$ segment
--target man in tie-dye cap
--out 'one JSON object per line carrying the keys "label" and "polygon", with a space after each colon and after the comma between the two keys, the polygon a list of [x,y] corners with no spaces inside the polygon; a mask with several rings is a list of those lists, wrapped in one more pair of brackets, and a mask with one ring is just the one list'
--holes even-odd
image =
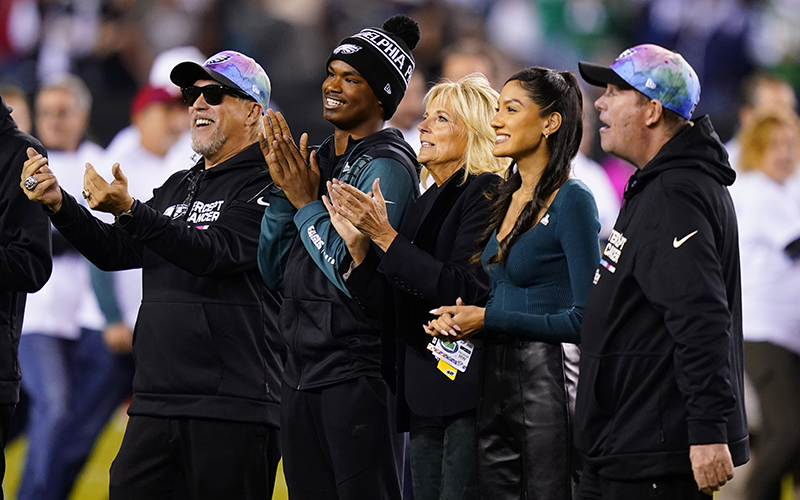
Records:
{"label": "man in tie-dye cap", "polygon": [[[271,179],[257,140],[270,96],[270,81],[261,66],[243,54],[225,50],[202,63],[182,62],[173,69],[170,79],[181,88],[191,118],[192,148],[202,156],[191,169],[175,173],[145,201],[132,199],[119,163],[111,167],[114,178],[109,184],[88,164],[82,194],[91,208],[115,215],[115,224],[104,224],[61,189],[43,157],[30,148],[23,172],[40,180],[34,190],[26,191],[28,197],[45,205],[53,224],[71,244],[102,270],[142,268],[143,296],[134,331],[133,354],[136,365],[127,427],[120,450],[110,470],[110,500],[193,499],[271,499],[280,452],[279,417],[282,341],[278,335],[279,295],[267,289],[258,271],[256,259],[261,220]],[[118,158],[122,165],[135,175],[136,165],[126,165],[127,158]]]}
{"label": "man in tie-dye cap", "polygon": [[585,464],[577,498],[584,500],[633,498],[708,499],[734,476],[734,467],[749,460],[748,433],[743,403],[743,355],[737,222],[727,187],[736,179],[724,149],[707,115],[691,120],[701,94],[696,72],[680,54],[649,43],[625,50],[609,67],[581,62],[578,69],[587,83],[607,88],[594,105],[600,112],[602,150],[632,163],[637,169],[628,182],[622,208],[601,258],[584,312],[581,336],[582,352],[576,410],[577,445]]}

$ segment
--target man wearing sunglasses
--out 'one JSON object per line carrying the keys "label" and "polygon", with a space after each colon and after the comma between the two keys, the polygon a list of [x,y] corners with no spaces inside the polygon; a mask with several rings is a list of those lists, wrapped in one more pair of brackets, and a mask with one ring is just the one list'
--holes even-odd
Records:
{"label": "man wearing sunglasses", "polygon": [[119,452],[110,471],[110,500],[190,498],[270,499],[280,452],[279,441],[280,365],[276,324],[281,298],[265,287],[257,269],[256,254],[265,194],[271,180],[257,140],[271,92],[267,74],[254,60],[237,52],[224,51],[202,63],[184,62],[172,69],[171,80],[180,87],[191,117],[192,146],[202,157],[193,168],[173,174],[147,201],[132,199],[119,164],[112,166],[114,179],[109,185],[88,163],[82,193],[92,208],[115,215],[115,224],[104,224],[59,188],[45,158],[30,149],[22,178],[34,177],[38,184],[26,192],[28,197],[45,205],[53,223],[78,250],[103,270],[143,268],[143,297],[134,332],[133,354],[136,364],[129,423]]}

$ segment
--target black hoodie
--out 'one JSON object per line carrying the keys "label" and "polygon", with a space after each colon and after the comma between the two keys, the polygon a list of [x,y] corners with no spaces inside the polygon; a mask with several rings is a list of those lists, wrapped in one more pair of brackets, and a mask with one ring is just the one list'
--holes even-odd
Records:
{"label": "black hoodie", "polygon": [[670,140],[649,163],[630,178],[617,222],[602,257],[584,313],[581,337],[582,351],[576,413],[577,443],[588,464],[604,477],[619,480],[642,479],[673,474],[692,474],[688,446],[696,444],[728,443],[735,466],[748,461],[748,434],[743,402],[743,358],[737,221],[727,188],[736,177],[708,117],[703,117]]}
{"label": "black hoodie", "polygon": [[263,285],[256,262],[260,220],[266,203],[263,196],[271,182],[259,144],[255,144],[214,168],[205,169],[203,160],[190,170],[174,173],[147,203],[133,202],[133,218],[123,226],[103,224],[66,193],[61,210],[50,218],[56,227],[78,250],[103,271],[140,267],[143,271],[143,297],[134,332],[133,354],[136,365],[130,415],[207,418],[279,425],[280,380],[282,344],[276,327],[281,298]]}
{"label": "black hoodie", "polygon": [[[27,199],[20,186],[20,177],[24,163],[27,159],[27,148],[32,147],[42,154],[47,154],[38,140],[20,131],[10,115],[11,111],[0,98],[0,404],[16,404],[19,399],[20,370],[17,355],[26,296],[40,289],[49,278],[52,268],[50,227],[47,218],[37,204]],[[46,310],[34,312],[46,315]]]}

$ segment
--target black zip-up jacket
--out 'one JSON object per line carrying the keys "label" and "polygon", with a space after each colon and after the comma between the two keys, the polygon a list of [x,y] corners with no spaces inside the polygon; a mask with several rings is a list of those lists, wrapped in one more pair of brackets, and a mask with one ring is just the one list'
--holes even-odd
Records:
{"label": "black zip-up jacket", "polygon": [[[336,232],[321,201],[316,201],[296,211],[281,193],[273,193],[262,224],[262,241],[259,259],[265,282],[273,288],[281,286],[284,301],[280,318],[281,333],[288,348],[287,361],[284,367],[284,382],[298,390],[322,387],[363,376],[376,377],[385,376],[390,385],[393,381],[390,364],[394,363],[394,340],[382,342],[383,323],[379,317],[341,287],[352,261],[343,242]],[[371,190],[373,179],[378,176],[386,199],[389,219],[398,225],[403,212],[416,196],[418,180],[415,154],[396,129],[388,128],[357,140],[351,138],[344,154],[336,157],[332,137],[316,151],[321,174],[319,194],[326,193],[325,181],[336,178],[353,185],[365,192]],[[278,271],[279,262],[286,262],[283,272]],[[334,275],[335,283],[325,271]],[[383,359],[390,354],[393,359]]]}
{"label": "black zip-up jacket", "polygon": [[103,271],[143,267],[143,298],[134,332],[133,354],[136,365],[130,415],[207,418],[279,425],[281,344],[277,324],[281,297],[265,288],[256,265],[259,225],[266,201],[263,196],[272,181],[257,143],[232,158],[208,170],[202,160],[190,170],[173,174],[147,203],[133,202],[132,219],[123,226],[103,224],[66,193],[61,210],[50,218],[60,232],[83,254]]}
{"label": "black zip-up jacket", "polygon": [[[27,148],[32,147],[45,156],[45,150],[38,140],[20,131],[10,115],[10,110],[0,98],[0,404],[16,404],[19,400],[20,369],[17,355],[26,295],[40,289],[49,278],[52,269],[50,224],[38,205],[27,198],[20,188],[20,177],[24,163],[27,159]],[[46,314],[46,310],[35,313]]]}
{"label": "black zip-up jacket", "polygon": [[737,223],[728,188],[736,177],[707,115],[671,139],[648,164],[630,178],[616,226],[604,251],[584,313],[576,415],[577,443],[589,465],[609,479],[638,479],[675,474],[692,474],[688,446],[698,444],[728,443],[735,466],[748,461],[748,433],[743,402],[743,362],[740,277]]}

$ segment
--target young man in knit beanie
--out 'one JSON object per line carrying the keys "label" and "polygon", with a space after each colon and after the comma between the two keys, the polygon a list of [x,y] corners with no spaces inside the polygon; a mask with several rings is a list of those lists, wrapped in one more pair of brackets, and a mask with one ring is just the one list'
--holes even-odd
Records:
{"label": "young man in knit beanie", "polygon": [[322,85],[324,116],[335,128],[334,134],[309,155],[307,134],[303,134],[297,147],[281,114],[268,111],[267,134],[261,144],[275,184],[266,203],[259,247],[259,266],[268,287],[281,290],[284,300],[279,323],[288,350],[282,385],[281,432],[285,476],[292,500],[400,499],[401,437],[396,431],[394,397],[390,388],[394,378],[382,376],[382,367],[391,364],[394,342],[381,343],[381,318],[348,291],[347,280],[355,266],[342,237],[337,233],[321,197],[326,191],[326,182],[337,179],[368,193],[378,177],[387,204],[388,220],[397,228],[405,210],[417,195],[416,155],[396,129],[383,129],[384,121],[392,116],[405,92],[415,65],[411,51],[420,39],[417,23],[405,16],[394,16],[378,28],[368,28],[341,41],[327,61],[327,77]]}

